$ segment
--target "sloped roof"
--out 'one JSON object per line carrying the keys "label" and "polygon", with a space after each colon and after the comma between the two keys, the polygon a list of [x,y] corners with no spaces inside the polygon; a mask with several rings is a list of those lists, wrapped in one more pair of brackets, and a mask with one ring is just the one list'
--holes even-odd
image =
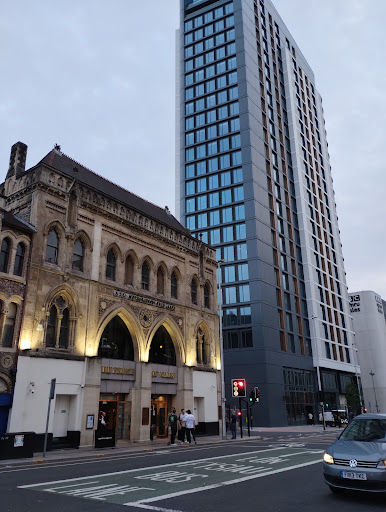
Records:
{"label": "sloped roof", "polygon": [[90,170],[55,148],[48,153],[37,165],[44,164],[49,166],[85,185],[86,185],[115,200],[164,224],[189,236],[191,232],[186,228],[168,211],[132,193]]}
{"label": "sloped roof", "polygon": [[32,232],[36,232],[36,229],[30,224],[17,216],[10,213],[4,209],[0,207],[0,213],[2,217],[3,220],[3,224],[5,224],[21,231],[32,233]]}

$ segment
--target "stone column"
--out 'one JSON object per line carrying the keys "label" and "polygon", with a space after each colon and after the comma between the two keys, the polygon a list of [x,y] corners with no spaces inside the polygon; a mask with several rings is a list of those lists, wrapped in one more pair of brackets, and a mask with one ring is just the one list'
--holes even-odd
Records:
{"label": "stone column", "polygon": [[[131,409],[131,431],[130,435],[131,441],[138,442],[150,440],[151,389],[152,381],[152,368],[151,364],[140,362],[136,363],[136,379],[135,384],[131,391],[131,400],[132,404]],[[148,421],[144,426],[142,423],[143,415],[147,417]]]}

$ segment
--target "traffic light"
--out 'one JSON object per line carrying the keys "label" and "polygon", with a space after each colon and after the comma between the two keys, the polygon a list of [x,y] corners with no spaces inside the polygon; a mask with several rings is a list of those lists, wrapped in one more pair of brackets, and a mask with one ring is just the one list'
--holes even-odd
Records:
{"label": "traffic light", "polygon": [[239,417],[243,414],[242,413],[240,410],[237,412],[237,416]]}
{"label": "traffic light", "polygon": [[246,384],[245,379],[232,379],[232,396],[234,397],[243,398],[241,397],[246,397]]}
{"label": "traffic light", "polygon": [[259,387],[255,387],[250,393],[249,398],[249,402],[253,404],[253,403],[258,402],[259,402],[260,392],[260,391]]}

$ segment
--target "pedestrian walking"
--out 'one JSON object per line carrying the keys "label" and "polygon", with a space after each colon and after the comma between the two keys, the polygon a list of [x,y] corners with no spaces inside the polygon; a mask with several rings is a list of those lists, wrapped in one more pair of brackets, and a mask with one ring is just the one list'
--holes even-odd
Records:
{"label": "pedestrian walking", "polygon": [[185,440],[186,428],[186,417],[187,415],[184,409],[181,409],[181,412],[179,418],[180,429],[179,432],[179,439],[181,444],[184,444]]}
{"label": "pedestrian walking", "polygon": [[230,421],[230,427],[232,435],[232,439],[236,439],[236,429],[237,419],[236,412],[234,411],[232,411],[232,413]]}
{"label": "pedestrian walking", "polygon": [[188,443],[191,444],[192,436],[195,444],[196,444],[195,433],[194,434],[195,426],[195,420],[194,416],[191,412],[191,410],[187,410],[186,421],[186,434]]}
{"label": "pedestrian walking", "polygon": [[175,442],[176,434],[177,436],[178,422],[178,416],[174,407],[169,415],[168,420],[168,427],[169,425],[171,431],[171,435],[169,444],[176,446]]}
{"label": "pedestrian walking", "polygon": [[313,415],[310,411],[310,413],[308,413],[308,423],[309,425],[313,425],[314,424],[313,419]]}

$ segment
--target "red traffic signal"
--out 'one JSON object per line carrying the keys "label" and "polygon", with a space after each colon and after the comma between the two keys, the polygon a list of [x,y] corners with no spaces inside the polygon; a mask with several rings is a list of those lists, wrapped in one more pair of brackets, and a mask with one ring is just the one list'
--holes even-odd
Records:
{"label": "red traffic signal", "polygon": [[245,379],[232,379],[231,383],[232,387],[232,397],[239,398],[247,397],[246,396],[246,383]]}
{"label": "red traffic signal", "polygon": [[240,412],[242,411],[238,411],[237,414],[239,417],[240,417],[242,413]]}

